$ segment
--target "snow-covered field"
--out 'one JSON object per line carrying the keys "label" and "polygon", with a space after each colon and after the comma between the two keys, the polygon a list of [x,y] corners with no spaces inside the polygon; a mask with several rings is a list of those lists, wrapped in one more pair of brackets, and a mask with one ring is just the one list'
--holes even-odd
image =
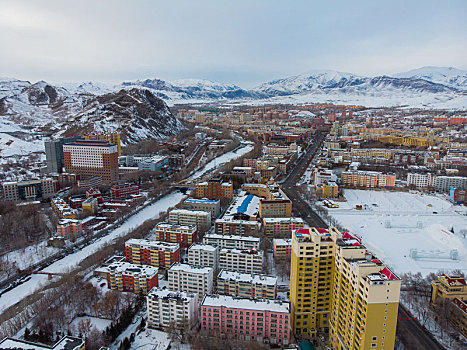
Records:
{"label": "snow-covered field", "polygon": [[17,263],[17,268],[24,269],[52,255],[60,250],[60,248],[50,247],[47,246],[47,241],[43,241],[35,245],[26,247],[26,248],[15,250],[11,252],[0,258],[6,261],[13,262]]}
{"label": "snow-covered field", "polygon": [[[106,236],[99,239],[90,245],[75,253],[68,255],[47,267],[42,271],[53,273],[65,273],[72,270],[83,260],[88,256],[99,250],[103,246],[139,226],[145,221],[149,219],[155,219],[159,217],[159,213],[166,211],[169,207],[173,207],[183,199],[185,195],[179,192],[174,192],[135,214],[121,225]],[[33,293],[48,282],[47,275],[33,275],[30,280],[0,296],[0,312],[1,312],[15,303]]]}
{"label": "snow-covered field", "polygon": [[[348,202],[338,202],[340,208],[328,209],[329,214],[344,226],[348,230],[361,236],[365,245],[398,273],[413,272],[420,272],[425,275],[442,269],[447,270],[457,269],[467,272],[467,238],[463,238],[459,231],[467,228],[467,207],[453,205],[441,195],[429,195],[418,193],[354,190],[344,190],[344,195]],[[417,249],[417,254],[422,257],[415,259],[409,256],[411,249]],[[459,255],[457,260],[450,259],[450,253],[456,249]],[[355,205],[362,205],[364,210],[356,210]],[[450,232],[453,227],[454,233]]]}

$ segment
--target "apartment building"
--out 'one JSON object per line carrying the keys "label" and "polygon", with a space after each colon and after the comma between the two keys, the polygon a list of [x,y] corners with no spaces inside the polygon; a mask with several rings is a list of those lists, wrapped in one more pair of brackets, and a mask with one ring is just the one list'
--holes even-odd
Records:
{"label": "apartment building", "polygon": [[450,188],[453,187],[458,189],[461,190],[467,189],[467,177],[453,176],[436,176],[435,190],[439,192],[449,192]]}
{"label": "apartment building", "polygon": [[127,262],[116,262],[101,268],[102,270],[106,271],[107,281],[108,287],[109,289],[146,295],[152,288],[158,286],[158,270],[156,267],[145,265],[138,265]]}
{"label": "apartment building", "polygon": [[125,244],[125,252],[127,261],[131,263],[138,264],[149,265],[167,270],[171,265],[180,261],[180,247],[178,243],[172,243],[156,241],[152,241],[144,239],[128,239]]}
{"label": "apartment building", "polygon": [[148,294],[146,298],[147,302],[147,306],[148,326],[152,328],[161,327],[178,327],[183,328],[188,326],[190,328],[197,324],[199,315],[198,306],[198,295],[194,293],[189,293],[167,289],[153,288]]}
{"label": "apartment building", "polygon": [[244,273],[254,273],[258,274],[262,272],[263,264],[263,252],[252,248],[251,249],[223,248],[219,250],[219,268],[222,269],[241,272]]}
{"label": "apartment building", "polygon": [[274,258],[279,258],[277,259],[284,258],[290,258],[291,253],[291,249],[292,239],[284,239],[277,238],[273,239],[273,254]]}
{"label": "apartment building", "polygon": [[158,223],[153,230],[155,237],[156,241],[161,241],[174,243],[178,243],[183,246],[189,245],[196,241],[197,233],[197,229],[195,225],[182,225],[166,223]]}
{"label": "apartment building", "polygon": [[52,208],[59,218],[76,219],[77,214],[78,212],[77,210],[70,207],[63,199],[59,198],[52,198],[51,202],[51,206]]}
{"label": "apartment building", "polygon": [[228,216],[216,220],[214,224],[214,233],[222,235],[247,235],[245,236],[257,235],[260,233],[261,227],[260,222],[256,221],[237,219],[233,216]]}
{"label": "apartment building", "polygon": [[425,188],[435,187],[436,183],[436,175],[434,174],[429,173],[425,174],[417,173],[408,173],[407,178],[407,186],[414,186],[417,188],[422,188],[427,189]]}
{"label": "apartment building", "polygon": [[221,209],[220,204],[220,200],[212,200],[204,198],[205,199],[187,198],[183,203],[182,208],[185,209],[199,211],[205,211],[211,213],[211,218],[213,219],[218,217]]}
{"label": "apartment building", "polygon": [[210,212],[200,211],[195,211],[183,209],[174,209],[169,212],[169,224],[175,224],[187,226],[196,226],[197,230],[199,233],[208,231],[211,226],[211,216]]}
{"label": "apartment building", "polygon": [[199,243],[193,243],[188,249],[188,263],[191,265],[196,266],[211,267],[215,270],[219,269],[218,268],[219,252],[219,247],[207,244]]}
{"label": "apartment building", "polygon": [[370,171],[366,171],[354,170],[352,171],[346,171],[342,172],[341,177],[342,184],[346,186],[365,187],[369,188],[388,187],[394,187],[396,178],[395,174],[392,173],[384,174],[380,172]]}
{"label": "apartment building", "polygon": [[270,299],[276,299],[277,295],[277,277],[260,274],[254,274],[242,273],[234,271],[225,270],[221,270],[217,278],[217,293],[223,295],[228,295],[245,298]]}
{"label": "apartment building", "polygon": [[319,331],[329,331],[331,346],[336,349],[367,349],[374,348],[391,350],[394,346],[401,281],[394,273],[362,245],[359,238],[346,232],[340,233],[336,228],[322,229],[311,228],[294,231],[292,237],[290,298],[292,307],[292,328],[296,335],[305,338],[315,337]]}
{"label": "apartment building", "polygon": [[84,136],[85,141],[86,140],[92,140],[105,141],[109,143],[114,144],[117,146],[118,155],[120,156],[121,154],[121,145],[120,134],[118,133],[92,133],[94,134],[89,134]]}
{"label": "apartment building", "polygon": [[292,217],[288,218],[263,218],[263,227],[266,235],[270,236],[279,237],[290,237],[292,231],[294,230],[303,228],[304,224],[303,220],[300,218],[295,218]]}
{"label": "apartment building", "polygon": [[291,320],[289,303],[280,301],[270,300],[256,300],[246,299],[223,295],[209,295],[204,297],[200,309],[201,330],[213,336],[224,337],[231,339],[236,339],[284,345],[288,344],[290,340],[290,324]]}
{"label": "apartment building", "polygon": [[235,248],[240,249],[259,249],[260,239],[259,237],[247,236],[232,235],[212,234],[205,234],[203,238],[203,243],[212,245],[217,246],[221,248],[227,248],[231,249]]}
{"label": "apartment building", "polygon": [[233,195],[233,183],[223,182],[222,177],[215,177],[206,182],[201,182],[196,185],[195,194],[196,198],[207,198],[213,200],[217,200],[223,198],[232,199]]}
{"label": "apartment building", "polygon": [[466,300],[462,300],[457,298],[453,298],[452,302],[455,307],[453,314],[453,321],[452,321],[454,325],[464,337],[467,337],[467,304]]}
{"label": "apartment building", "polygon": [[112,199],[117,200],[121,200],[130,198],[133,195],[139,195],[139,186],[132,184],[123,184],[119,185],[114,185],[110,188],[111,194]]}
{"label": "apartment building", "polygon": [[56,192],[57,188],[57,182],[51,178],[45,178],[41,179],[36,179],[24,181],[14,182],[4,182],[2,185],[3,189],[3,193],[5,200],[10,200],[14,201],[23,200],[34,200],[44,198],[49,198],[53,196]]}
{"label": "apartment building", "polygon": [[316,193],[319,199],[334,199],[338,198],[338,192],[339,188],[337,184],[334,182],[328,182],[326,181],[321,184],[316,185]]}
{"label": "apartment building", "polygon": [[47,173],[62,173],[64,165],[63,146],[66,143],[73,142],[80,139],[79,137],[72,137],[68,138],[61,138],[57,140],[53,140],[44,142],[46,157]]}
{"label": "apartment building", "polygon": [[66,239],[72,238],[74,237],[75,238],[83,234],[83,229],[81,220],[73,219],[62,219],[58,222],[56,232],[57,236],[62,237]]}
{"label": "apartment building", "polygon": [[80,174],[81,178],[85,178],[95,176],[101,177],[103,182],[109,184],[118,181],[118,146],[104,141],[78,140],[77,141],[63,145],[63,151],[65,170],[67,172]]}
{"label": "apartment building", "polygon": [[461,300],[467,300],[467,284],[464,278],[460,276],[456,276],[443,274],[436,280],[431,282],[432,287],[431,302],[434,303],[448,299],[451,300],[457,298]]}
{"label": "apartment building", "polygon": [[292,202],[279,187],[276,183],[272,183],[267,185],[261,184],[246,184],[242,185],[242,189],[251,195],[254,195],[258,197],[262,197],[259,202],[259,215],[261,218],[278,217],[291,217],[292,209]]}
{"label": "apartment building", "polygon": [[189,292],[198,294],[201,297],[212,292],[213,288],[213,275],[214,269],[211,267],[204,267],[178,263],[171,266],[168,270],[168,275],[169,289],[173,290]]}

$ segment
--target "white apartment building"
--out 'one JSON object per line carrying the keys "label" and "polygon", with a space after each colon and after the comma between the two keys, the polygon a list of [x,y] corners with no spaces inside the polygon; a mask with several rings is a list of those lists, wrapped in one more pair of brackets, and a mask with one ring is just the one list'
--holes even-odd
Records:
{"label": "white apartment building", "polygon": [[179,291],[183,291],[198,294],[200,298],[205,295],[211,293],[213,289],[213,273],[214,269],[211,267],[203,267],[186,264],[177,263],[177,264],[172,265],[168,271],[168,275],[169,289]]}
{"label": "white apartment building", "polygon": [[211,267],[216,270],[218,267],[219,247],[201,243],[195,243],[190,246],[188,250],[188,262],[190,265],[207,267]]}
{"label": "white apartment building", "polygon": [[251,236],[228,235],[214,234],[206,234],[203,238],[203,243],[218,246],[221,248],[229,248],[234,249],[232,248],[243,249],[259,249],[260,242],[260,238]]}
{"label": "white apartment building", "polygon": [[148,325],[151,327],[168,327],[170,326],[183,327],[189,324],[190,328],[197,324],[198,318],[198,297],[196,294],[157,288],[156,288],[151,290],[147,296],[147,307]]}
{"label": "white apartment building", "polygon": [[246,298],[267,299],[275,299],[277,295],[277,284],[278,278],[274,276],[269,276],[261,274],[250,274],[237,272],[235,271],[221,270],[217,278],[217,294],[225,295],[229,295]]}
{"label": "white apartment building", "polygon": [[222,269],[240,272],[243,273],[261,273],[263,265],[263,252],[253,249],[235,249],[222,248],[219,253],[219,268]]}
{"label": "white apartment building", "polygon": [[205,232],[210,229],[211,225],[211,213],[203,211],[195,211],[183,209],[175,209],[169,212],[169,220],[168,220],[170,224],[189,225],[193,225],[197,226],[198,231]]}
{"label": "white apartment building", "polygon": [[436,183],[436,175],[430,173],[426,174],[414,173],[409,173],[407,176],[407,186],[409,186],[413,185],[417,188],[422,188],[435,187]]}
{"label": "white apartment building", "polygon": [[467,177],[453,176],[438,176],[436,179],[436,183],[435,187],[436,191],[441,192],[448,192],[452,186],[453,187],[462,190],[467,189]]}

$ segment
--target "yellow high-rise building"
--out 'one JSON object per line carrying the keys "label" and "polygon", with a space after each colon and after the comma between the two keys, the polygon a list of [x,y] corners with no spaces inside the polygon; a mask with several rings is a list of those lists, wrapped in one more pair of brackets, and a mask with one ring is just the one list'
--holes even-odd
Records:
{"label": "yellow high-rise building", "polygon": [[86,140],[95,140],[106,141],[113,144],[117,145],[118,154],[120,157],[121,153],[121,149],[120,134],[118,133],[97,133],[93,134],[85,135],[84,138]]}
{"label": "yellow high-rise building", "polygon": [[322,229],[310,228],[297,230],[292,233],[290,297],[292,309],[292,328],[297,336],[303,338],[313,338],[320,332],[329,332],[330,345],[336,350],[351,349],[393,349],[395,338],[401,281],[395,274],[362,245],[359,238],[346,232],[340,233],[336,228]]}

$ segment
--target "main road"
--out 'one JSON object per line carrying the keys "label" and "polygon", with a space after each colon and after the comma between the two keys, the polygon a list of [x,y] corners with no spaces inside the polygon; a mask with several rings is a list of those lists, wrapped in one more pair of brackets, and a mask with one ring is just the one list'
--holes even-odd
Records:
{"label": "main road", "polygon": [[285,180],[282,185],[283,190],[293,203],[293,210],[296,215],[302,217],[305,222],[310,226],[319,227],[327,227],[327,225],[321,218],[312,208],[309,203],[304,200],[301,196],[297,185],[312,159],[318,153],[325,138],[327,132],[321,131],[316,132],[304,153],[297,161]]}

